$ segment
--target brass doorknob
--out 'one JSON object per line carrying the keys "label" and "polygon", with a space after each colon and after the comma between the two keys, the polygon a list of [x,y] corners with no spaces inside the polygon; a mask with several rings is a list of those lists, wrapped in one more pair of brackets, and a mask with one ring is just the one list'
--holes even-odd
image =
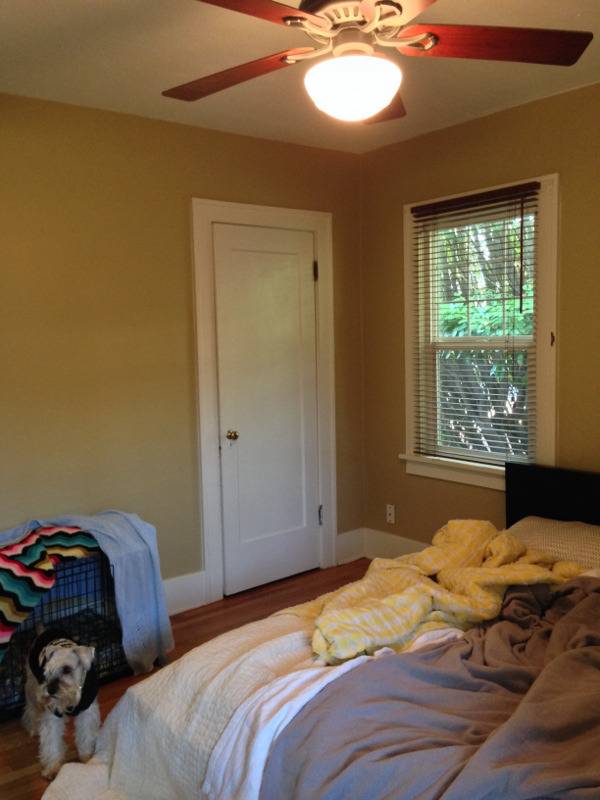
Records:
{"label": "brass doorknob", "polygon": [[239,438],[239,434],[238,431],[232,430],[228,430],[226,434],[226,438],[229,440],[235,441]]}

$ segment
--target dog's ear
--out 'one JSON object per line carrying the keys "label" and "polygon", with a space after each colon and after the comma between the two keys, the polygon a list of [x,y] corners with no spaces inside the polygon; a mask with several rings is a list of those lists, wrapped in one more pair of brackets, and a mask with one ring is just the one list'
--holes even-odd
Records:
{"label": "dog's ear", "polygon": [[95,647],[91,646],[77,646],[76,649],[78,655],[86,671],[89,671],[94,660],[95,654]]}

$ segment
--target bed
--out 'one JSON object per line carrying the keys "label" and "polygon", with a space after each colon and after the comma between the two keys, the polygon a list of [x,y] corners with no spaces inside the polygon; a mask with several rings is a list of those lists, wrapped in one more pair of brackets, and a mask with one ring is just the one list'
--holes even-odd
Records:
{"label": "bed", "polygon": [[[600,705],[600,572],[564,581],[557,592],[547,583],[509,588],[497,618],[466,631],[457,627],[421,631],[401,655],[385,646],[329,666],[315,662],[311,646],[314,624],[300,615],[284,612],[208,642],[129,690],[106,720],[96,755],[88,765],[67,764],[45,794],[45,800],[153,800],[197,798],[204,800],[371,800],[421,798],[456,800],[600,797]],[[590,525],[600,525],[598,502],[600,475],[509,463],[507,467],[507,525],[532,542],[560,542],[558,560],[584,544],[582,554],[588,568],[600,568],[600,537]],[[560,527],[573,519],[584,525]],[[538,521],[542,517],[558,521],[551,524]]]}

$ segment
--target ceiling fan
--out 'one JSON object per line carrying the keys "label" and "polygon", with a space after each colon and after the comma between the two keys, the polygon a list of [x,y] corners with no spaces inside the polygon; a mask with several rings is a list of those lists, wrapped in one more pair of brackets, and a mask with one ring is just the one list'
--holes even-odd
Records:
{"label": "ceiling fan", "polygon": [[290,49],[182,84],[163,92],[163,96],[188,101],[194,101],[254,78],[309,59],[321,58],[305,75],[305,86],[315,105],[330,116],[347,121],[383,122],[404,116],[406,112],[398,91],[402,77],[398,64],[382,55],[379,49],[394,50],[404,56],[461,58],[521,62],[567,66],[577,61],[594,36],[589,32],[523,28],[418,23],[408,24],[436,0],[309,0],[302,0],[298,9],[270,0],[202,0],[208,3],[303,31],[317,46]]}

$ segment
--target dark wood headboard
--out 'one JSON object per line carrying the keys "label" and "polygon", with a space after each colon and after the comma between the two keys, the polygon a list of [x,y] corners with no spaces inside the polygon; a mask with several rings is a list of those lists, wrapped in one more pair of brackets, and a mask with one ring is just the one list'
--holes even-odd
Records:
{"label": "dark wood headboard", "polygon": [[527,516],[537,516],[568,521],[578,521],[600,525],[600,474],[580,471],[533,465],[506,463],[506,527]]}

